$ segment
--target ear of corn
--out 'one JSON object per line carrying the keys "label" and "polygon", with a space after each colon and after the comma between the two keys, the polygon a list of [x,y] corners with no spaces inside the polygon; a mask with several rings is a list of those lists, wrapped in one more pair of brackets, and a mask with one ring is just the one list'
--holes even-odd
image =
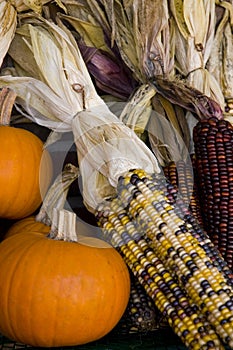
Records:
{"label": "ear of corn", "polygon": [[[169,200],[157,175],[149,176],[143,171],[136,170],[119,179],[118,188],[118,196],[110,204],[110,209],[100,208],[98,219],[106,237],[110,239],[112,244],[118,247],[130,268],[151,297],[160,311],[166,315],[170,325],[190,349],[216,349],[221,348],[217,338],[217,333],[223,342],[232,347],[233,343],[232,329],[233,325],[233,290],[231,282],[213,263],[197,237],[201,240],[200,227],[191,221],[190,214],[184,221],[184,215],[176,205]],[[197,326],[193,320],[198,318],[202,323]],[[149,242],[142,237],[143,233],[149,238]],[[175,304],[173,298],[177,299]]]}
{"label": "ear of corn", "polygon": [[176,162],[171,162],[166,166],[164,168],[164,173],[169,182],[178,190],[187,206],[190,210],[201,226],[202,224],[202,217],[200,205],[199,201],[199,197],[197,194],[197,185],[194,179],[194,170],[192,164],[188,162],[182,161],[184,160],[180,160]]}
{"label": "ear of corn", "polygon": [[142,237],[142,233],[137,228],[129,217],[126,211],[117,198],[111,202],[111,209],[100,206],[97,218],[100,225],[103,229],[103,237],[117,247],[132,272],[144,288],[162,314],[167,318],[169,324],[175,332],[189,349],[201,350],[202,346],[207,349],[222,349],[221,345],[217,336],[206,320],[200,313],[195,304],[192,304],[184,291],[178,284],[166,268],[163,263],[155,254],[150,244]]}
{"label": "ear of corn", "polygon": [[125,312],[122,318],[116,328],[117,331],[124,334],[133,333],[146,333],[168,327],[168,324],[166,320],[156,307],[153,301],[146,292],[135,276],[131,272],[130,276],[131,282],[131,288],[129,302]]}
{"label": "ear of corn", "polygon": [[[214,266],[223,274],[227,281],[230,286],[233,286],[233,275],[232,271],[227,263],[219,251],[213,243],[209,237],[207,233],[203,228],[199,221],[197,216],[192,212],[193,208],[192,204],[185,201],[179,189],[168,180],[164,179],[161,177],[159,183],[157,180],[157,189],[161,190],[166,196],[169,200],[169,203],[174,206],[174,210],[176,214],[184,220],[186,224],[192,227],[192,233],[199,243],[202,248],[211,260]],[[199,197],[197,194],[194,199],[195,200],[194,211],[196,208],[196,198],[198,202]],[[199,215],[201,215],[201,209],[198,205]],[[196,181],[194,181],[194,187],[198,187]],[[157,177],[155,174],[153,177]],[[191,187],[191,180],[190,185]]]}
{"label": "ear of corn", "polygon": [[226,120],[219,121],[214,118],[209,119],[198,123],[194,129],[194,138],[197,178],[204,226],[209,236],[215,245],[219,250],[230,267],[233,267],[233,187],[233,154],[232,150],[233,144],[233,126]]}

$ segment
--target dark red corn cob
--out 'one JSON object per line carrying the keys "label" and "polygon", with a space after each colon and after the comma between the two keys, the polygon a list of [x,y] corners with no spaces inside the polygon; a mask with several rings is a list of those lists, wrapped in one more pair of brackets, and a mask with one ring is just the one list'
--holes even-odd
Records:
{"label": "dark red corn cob", "polygon": [[192,214],[203,227],[203,223],[201,211],[199,199],[197,192],[197,185],[195,181],[194,173],[195,169],[193,167],[193,156],[191,156],[191,162],[185,162],[184,160],[180,160],[177,162],[170,162],[163,170],[165,175],[168,180],[177,190],[181,195],[183,199],[184,203],[186,203],[188,207]]}
{"label": "dark red corn cob", "polygon": [[196,179],[198,186],[204,227],[212,241],[219,250],[231,269],[233,268],[233,126],[226,120],[219,120],[215,118],[199,121],[194,129],[193,136],[195,151],[195,166],[197,175]]}

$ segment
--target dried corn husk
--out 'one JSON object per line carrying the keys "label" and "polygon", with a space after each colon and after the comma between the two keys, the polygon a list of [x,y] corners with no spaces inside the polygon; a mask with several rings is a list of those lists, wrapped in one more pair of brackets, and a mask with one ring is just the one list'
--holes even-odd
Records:
{"label": "dried corn husk", "polygon": [[[116,45],[123,60],[138,81],[145,82],[155,74],[169,74],[173,68],[173,62],[170,58],[169,35],[169,18],[167,1],[148,0],[144,1],[106,1],[104,0],[97,2],[93,0],[83,0],[81,6],[70,1],[65,1],[69,15],[79,18],[79,22],[88,20],[89,24],[95,20],[102,27],[108,42],[110,42],[112,49]],[[84,34],[81,28],[76,26],[76,30],[86,38],[88,33]]]}
{"label": "dried corn husk", "polygon": [[15,31],[17,23],[17,12],[15,8],[9,1],[5,0],[0,0],[0,68],[1,68],[3,61],[3,60],[6,55],[9,48],[11,42],[14,36]]}
{"label": "dried corn husk", "polygon": [[209,58],[214,44],[215,26],[215,2],[211,0],[203,0],[199,1],[193,0],[172,0],[170,3],[172,15],[173,15],[175,22],[171,22],[174,27],[175,35],[175,66],[178,71],[185,79],[188,84],[216,101],[224,110],[224,95],[218,82],[213,75],[211,75],[206,66],[207,62]]}
{"label": "dried corn husk", "polygon": [[4,76],[0,77],[0,86],[10,86],[18,95],[18,103],[36,123],[50,128],[58,132],[72,130],[77,148],[80,172],[83,180],[83,199],[90,211],[94,211],[99,203],[114,193],[118,177],[132,168],[142,168],[149,172],[160,172],[158,161],[149,149],[137,136],[134,131],[123,124],[110,110],[97,93],[91,79],[80,52],[73,39],[71,34],[60,22],[60,26],[56,25],[37,16],[34,23],[21,25],[16,35],[22,35],[35,58],[35,67],[40,80],[32,77],[20,77]]}
{"label": "dried corn husk", "polygon": [[152,98],[156,95],[156,90],[152,84],[142,84],[133,94],[124,107],[119,117],[119,118],[123,123],[136,132],[137,135],[141,138],[145,130],[151,115],[152,109]]}
{"label": "dried corn husk", "polygon": [[230,2],[224,1],[216,1],[216,10],[218,21],[216,25],[216,29],[215,34],[213,48],[207,63],[208,70],[217,81],[223,93],[225,99],[226,107],[226,116],[230,109],[230,114],[233,114],[233,111],[231,107],[233,96],[233,37],[232,33],[233,19],[233,6]]}
{"label": "dried corn husk", "polygon": [[83,196],[87,207],[92,211],[97,205],[113,195],[118,181],[119,176],[123,175],[128,169],[139,168],[147,169],[148,173],[161,171],[157,161],[153,154],[147,147],[144,142],[139,139],[134,132],[126,126],[112,113],[108,110],[106,105],[93,109],[79,112],[72,122],[72,129],[74,134],[74,138],[77,148],[80,172],[85,175],[83,178]]}
{"label": "dried corn husk", "polygon": [[[23,24],[17,30],[13,43],[12,48],[9,53],[16,64],[15,76],[7,75],[0,77],[0,87],[7,86],[11,87],[17,94],[16,104],[23,109],[21,112],[26,114],[28,118],[41,125],[54,129],[59,128],[60,131],[70,131],[71,127],[70,122],[74,115],[81,109],[103,104],[103,102],[96,93],[94,86],[74,39],[66,29],[42,18],[37,16],[30,18],[31,23]],[[21,57],[20,53],[25,50],[25,46],[21,46],[22,39],[25,43],[27,48],[26,55],[23,55],[24,61],[23,69],[17,69],[17,65],[21,68]],[[85,90],[85,100],[83,95]],[[9,73],[8,69],[5,74]]]}

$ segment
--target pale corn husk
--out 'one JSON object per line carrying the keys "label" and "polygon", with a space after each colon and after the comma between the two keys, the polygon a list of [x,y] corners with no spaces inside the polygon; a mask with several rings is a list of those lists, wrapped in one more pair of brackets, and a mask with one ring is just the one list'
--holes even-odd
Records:
{"label": "pale corn husk", "polygon": [[187,121],[180,108],[176,108],[169,101],[158,94],[156,94],[156,90],[153,84],[142,84],[134,93],[128,101],[129,102],[123,104],[118,102],[114,103],[114,110],[120,120],[131,129],[134,130],[138,137],[145,141],[147,137],[148,137],[152,151],[153,151],[161,166],[166,166],[172,161],[176,162],[179,160],[186,160],[188,156],[190,144],[191,135]]}
{"label": "pale corn husk", "polygon": [[151,116],[152,108],[152,98],[156,95],[156,90],[152,84],[142,84],[133,94],[124,107],[122,111],[119,116],[119,119],[126,125],[133,130],[134,130],[137,135],[141,138],[145,130],[149,120]]}
{"label": "pale corn husk", "polygon": [[74,138],[77,148],[80,171],[83,175],[83,196],[85,204],[90,211],[94,211],[100,203],[116,194],[115,190],[117,185],[119,176],[124,175],[129,169],[140,168],[144,169],[149,173],[155,172],[159,173],[161,170],[157,160],[153,154],[145,144],[145,143],[138,138],[134,131],[125,126],[105,105],[92,109],[79,112],[72,122],[72,129],[74,134]]}
{"label": "pale corn husk", "polygon": [[96,3],[97,10],[98,9],[95,13],[103,14],[101,17],[101,25],[99,24],[97,19],[94,16],[88,6],[88,4],[86,1],[82,4],[76,1],[65,0],[63,1],[65,5],[67,10],[67,15],[60,14],[60,18],[64,19],[73,26],[76,31],[88,47],[95,47],[96,49],[100,49],[107,52],[111,55],[112,53],[111,49],[108,46],[105,41],[103,28],[108,31],[110,31],[110,28],[107,19],[104,15],[102,11]]}
{"label": "pale corn husk", "polygon": [[[15,61],[20,67],[21,59],[19,54],[20,44],[24,40],[29,51],[29,55],[24,57],[24,62],[28,62],[20,72],[22,74],[27,74],[26,67],[32,67],[28,73],[28,76],[10,76],[8,75],[0,77],[0,87],[7,86],[11,87],[18,95],[16,103],[31,120],[39,124],[50,128],[54,130],[58,128],[62,132],[71,130],[71,120],[76,113],[84,108],[89,108],[94,106],[103,104],[103,102],[97,94],[77,46],[72,36],[66,31],[63,25],[63,29],[51,22],[38,17],[39,18],[31,19],[32,24],[24,24],[17,30],[17,34],[14,39],[16,49],[15,53],[9,49],[9,53]],[[85,90],[85,107],[83,94]],[[17,40],[19,40],[19,44],[17,46]]]}
{"label": "pale corn husk", "polygon": [[83,196],[84,202],[90,211],[95,211],[97,205],[105,199],[115,194],[118,177],[132,168],[142,168],[149,172],[160,172],[158,161],[149,149],[137,136],[134,131],[127,127],[112,113],[103,100],[97,94],[79,50],[75,44],[71,33],[60,23],[60,27],[37,16],[35,24],[25,24],[17,31],[17,35],[22,35],[29,48],[33,53],[37,69],[37,76],[40,76],[40,80],[32,77],[23,77],[1,76],[0,81],[0,86],[10,86],[18,95],[18,104],[28,113],[29,117],[37,123],[50,128],[57,132],[72,130],[77,148],[80,172],[83,180]]}
{"label": "pale corn husk", "polygon": [[0,0],[0,68],[1,68],[4,58],[6,55],[12,40],[14,36],[17,24],[17,12],[15,8],[9,1],[5,0]]}
{"label": "pale corn husk", "polygon": [[62,9],[66,12],[66,9],[61,0],[53,0],[55,1],[47,0],[10,0],[11,4],[12,3],[19,13],[29,10],[31,10],[35,13],[41,14],[42,12],[43,6],[49,3],[55,3],[58,7]]}
{"label": "pale corn husk", "polygon": [[224,95],[218,82],[213,75],[211,75],[206,66],[208,60],[214,45],[215,25],[215,2],[211,0],[204,0],[200,1],[192,0],[172,0],[170,3],[171,7],[171,11],[175,21],[173,24],[175,32],[175,65],[179,73],[183,75],[187,83],[191,86],[218,102],[222,109],[224,109]]}
{"label": "pale corn husk", "polygon": [[[169,37],[169,18],[167,1],[148,0],[144,1],[108,1],[104,0],[97,2],[93,0],[84,0],[82,3],[83,7],[78,4],[75,9],[75,2],[67,1],[65,2],[68,9],[68,14],[85,21],[93,21],[93,18],[100,24],[112,45],[116,44],[123,60],[138,81],[144,83],[151,77],[157,74],[169,74],[173,68],[173,61],[170,56]],[[83,29],[76,27],[79,32],[83,35]],[[72,2],[72,9],[70,4]]]}
{"label": "pale corn husk", "polygon": [[207,62],[208,70],[217,81],[223,93],[225,99],[226,107],[226,111],[225,115],[227,115],[229,109],[231,114],[233,114],[233,110],[231,109],[231,105],[233,97],[233,37],[232,33],[233,19],[233,6],[228,2],[224,1],[222,2],[218,2],[218,12],[221,12],[221,16],[217,25],[216,26],[216,33],[214,38],[214,42],[213,49]]}

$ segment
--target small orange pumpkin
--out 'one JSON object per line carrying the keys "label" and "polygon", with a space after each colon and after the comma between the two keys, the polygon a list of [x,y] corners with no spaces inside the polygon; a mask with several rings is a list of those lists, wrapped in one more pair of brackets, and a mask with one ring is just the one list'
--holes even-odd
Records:
{"label": "small orange pumpkin", "polygon": [[43,142],[34,134],[26,130],[8,126],[0,125],[0,138],[1,142],[0,153],[0,196],[1,200],[0,213],[0,218],[17,219],[31,215],[39,207],[42,202],[42,198],[50,184],[52,172],[52,162],[49,153],[43,149]]}
{"label": "small orange pumpkin", "polygon": [[7,88],[3,88],[0,92],[0,138],[1,142],[0,153],[0,196],[1,200],[0,213],[0,218],[13,219],[19,219],[30,215],[35,212],[42,203],[42,199],[50,184],[52,173],[52,162],[49,153],[43,149],[43,142],[34,134],[27,130],[10,126],[11,114],[16,95],[13,91]]}
{"label": "small orange pumpkin", "polygon": [[74,242],[55,240],[37,232],[23,232],[2,241],[0,247],[0,332],[11,339],[37,347],[54,347],[78,345],[90,342],[101,338],[113,329],[123,315],[128,303],[130,292],[130,279],[128,269],[120,255],[116,250],[106,243],[96,238],[88,237],[81,237],[78,242]]}

